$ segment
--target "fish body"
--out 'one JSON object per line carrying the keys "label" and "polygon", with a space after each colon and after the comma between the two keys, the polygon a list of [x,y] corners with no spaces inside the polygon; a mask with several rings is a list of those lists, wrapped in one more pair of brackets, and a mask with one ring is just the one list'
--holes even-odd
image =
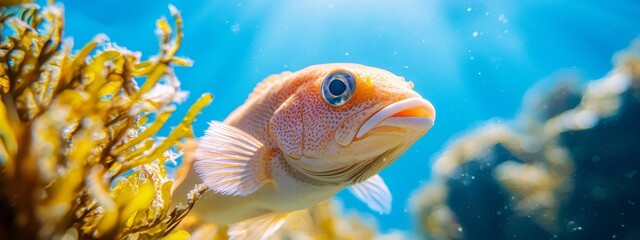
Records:
{"label": "fish body", "polygon": [[230,225],[229,234],[232,239],[267,237],[278,229],[290,213],[308,208],[335,195],[339,191],[348,187],[356,197],[364,201],[373,209],[382,212],[390,211],[391,195],[383,180],[376,174],[396,159],[432,127],[435,120],[435,110],[430,103],[413,90],[413,84],[385,70],[356,64],[342,63],[315,65],[293,73],[287,72],[270,76],[258,85],[243,104],[234,111],[222,122],[212,122],[196,149],[193,167],[183,185],[191,186],[195,183],[205,183],[211,190],[197,203],[193,211],[205,219],[221,225]]}

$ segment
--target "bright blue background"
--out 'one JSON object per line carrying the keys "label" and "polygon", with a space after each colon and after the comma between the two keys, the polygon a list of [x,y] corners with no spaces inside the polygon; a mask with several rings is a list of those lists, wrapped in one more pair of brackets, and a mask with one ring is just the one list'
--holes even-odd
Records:
{"label": "bright blue background", "polygon": [[[208,120],[221,120],[242,102],[257,83],[265,76],[287,70],[294,71],[309,65],[330,62],[355,62],[387,69],[414,82],[416,90],[435,105],[438,115],[436,126],[401,158],[381,173],[394,195],[393,212],[388,215],[377,215],[346,193],[339,194],[348,207],[375,215],[384,231],[395,228],[405,230],[414,229],[414,223],[407,209],[407,201],[413,191],[429,179],[431,162],[448,140],[486,120],[496,117],[513,119],[527,88],[558,70],[569,69],[588,79],[599,78],[612,67],[611,58],[613,53],[628,46],[632,40],[640,35],[640,1],[596,0],[573,1],[563,0],[487,1],[480,3],[473,1],[426,0],[388,1],[272,1],[130,0],[61,0],[66,9],[66,36],[73,36],[77,49],[98,33],[106,33],[112,41],[133,50],[142,51],[144,59],[157,52],[154,21],[161,15],[170,16],[166,6],[171,2],[181,10],[185,23],[185,39],[179,54],[195,60],[194,67],[177,69],[185,89],[191,92],[190,98],[175,115],[181,116],[189,105],[204,92],[212,92],[217,99],[199,117],[194,126],[197,135],[202,135]],[[177,123],[177,116],[169,126]]]}

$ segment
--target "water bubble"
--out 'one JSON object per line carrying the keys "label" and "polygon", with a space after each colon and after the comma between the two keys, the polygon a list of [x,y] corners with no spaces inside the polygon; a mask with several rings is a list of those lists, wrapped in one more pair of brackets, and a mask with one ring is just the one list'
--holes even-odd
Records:
{"label": "water bubble", "polygon": [[472,10],[471,6],[470,8],[469,6],[466,10],[468,11],[466,12],[471,12]]}
{"label": "water bubble", "polygon": [[479,33],[476,31],[475,30],[472,34],[473,37],[477,37]]}
{"label": "water bubble", "polygon": [[462,179],[462,183],[464,186],[468,186],[471,185],[471,181],[467,178],[463,178],[465,179]]}
{"label": "water bubble", "polygon": [[343,55],[348,56],[350,55],[349,52],[344,52],[346,53]]}
{"label": "water bubble", "polygon": [[498,19],[501,23],[505,24],[509,21],[508,20],[504,14],[500,14],[502,15],[499,15]]}
{"label": "water bubble", "polygon": [[231,26],[231,31],[235,33],[235,32],[239,32],[240,30],[240,24],[238,23],[236,23]]}
{"label": "water bubble", "polygon": [[572,232],[577,231],[581,231],[582,229],[582,228],[577,222],[573,221],[569,221],[567,224],[567,230]]}

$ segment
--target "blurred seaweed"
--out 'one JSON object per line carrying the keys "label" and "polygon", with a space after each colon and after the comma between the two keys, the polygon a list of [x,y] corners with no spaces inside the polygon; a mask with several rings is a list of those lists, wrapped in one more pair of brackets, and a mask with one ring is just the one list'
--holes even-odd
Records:
{"label": "blurred seaweed", "polygon": [[0,2],[0,7],[6,7],[18,5],[23,4],[31,3],[34,1],[30,0],[4,0]]}
{"label": "blurred seaweed", "polygon": [[[366,217],[356,212],[352,212],[348,214],[343,214],[344,209],[339,201],[331,200],[327,200],[309,209],[292,213],[281,229],[278,230],[272,238],[274,239],[319,240],[344,239],[387,239],[385,240],[407,239],[406,234],[400,231],[393,231],[389,233],[380,233],[377,227],[375,218],[371,217]],[[189,215],[181,224],[179,227],[190,232],[193,239],[200,239],[223,240],[228,239],[226,234],[227,228],[210,223],[204,222],[194,215]]]}
{"label": "blurred seaweed", "polygon": [[316,239],[320,240],[343,239],[383,239],[392,240],[407,239],[406,234],[400,231],[392,231],[388,233],[383,233],[379,232],[375,218],[368,216],[362,215],[356,212],[349,212],[345,214],[342,204],[338,201],[332,200],[327,200],[315,206],[308,211],[304,211],[294,216],[294,218],[287,221],[279,233],[280,239]]}
{"label": "blurred seaweed", "polygon": [[168,178],[165,163],[180,156],[181,143],[193,137],[191,125],[198,113],[213,100],[211,94],[203,94],[191,107],[178,125],[165,137],[155,136],[176,109],[175,104],[186,98],[186,93],[180,90],[180,83],[173,71],[173,66],[190,66],[192,61],[175,56],[182,41],[182,18],[174,6],[168,6],[175,21],[175,30],[165,18],[158,19],[156,32],[160,40],[160,50],[157,56],[141,62],[141,54],[110,43],[105,35],[98,35],[79,50],[72,52],[72,41],[63,38],[64,22],[62,8],[52,3],[43,7],[33,4],[17,5],[26,1],[3,1],[0,5],[0,134],[0,239],[156,239],[164,237],[170,239],[185,239],[190,235],[182,230],[174,230],[206,188],[198,185],[186,198],[188,204],[170,209],[172,180]]}
{"label": "blurred seaweed", "polygon": [[414,194],[411,200],[411,207],[425,236],[435,239],[601,239],[609,238],[634,239],[640,238],[640,221],[637,217],[640,212],[640,186],[637,173],[640,169],[640,128],[636,121],[640,115],[640,40],[636,40],[629,49],[619,52],[614,58],[615,68],[606,76],[581,87],[573,79],[556,81],[554,85],[534,88],[527,96],[522,112],[513,124],[489,123],[453,141],[438,157],[433,168],[434,180]]}

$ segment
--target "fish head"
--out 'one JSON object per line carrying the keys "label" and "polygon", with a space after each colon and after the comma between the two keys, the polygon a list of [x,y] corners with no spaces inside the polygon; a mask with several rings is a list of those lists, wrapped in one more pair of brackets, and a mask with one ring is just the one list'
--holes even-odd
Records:
{"label": "fish head", "polygon": [[323,182],[356,184],[364,181],[377,173],[396,159],[433,126],[436,114],[433,105],[413,90],[413,83],[382,69],[356,64],[330,64],[314,66],[293,74],[292,78],[304,78],[305,80],[274,113],[269,124],[269,130],[277,145],[283,152],[287,161],[296,171]]}

